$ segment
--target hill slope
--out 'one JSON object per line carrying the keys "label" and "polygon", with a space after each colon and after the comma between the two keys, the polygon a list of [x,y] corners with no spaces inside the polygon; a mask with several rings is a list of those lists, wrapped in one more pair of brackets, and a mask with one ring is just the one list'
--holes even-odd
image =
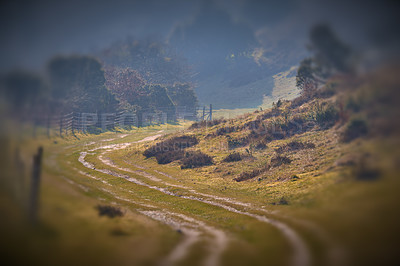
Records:
{"label": "hill slope", "polygon": [[[225,196],[232,196],[270,210],[274,210],[305,220],[304,223],[320,224],[343,248],[331,259],[346,260],[352,265],[369,265],[382,262],[391,263],[399,260],[393,245],[399,232],[395,225],[400,219],[398,211],[400,199],[396,191],[400,188],[397,163],[400,157],[399,151],[395,148],[399,143],[400,124],[395,118],[399,113],[395,98],[400,81],[396,75],[398,68],[391,66],[361,77],[351,76],[336,77],[310,95],[303,95],[291,101],[282,101],[269,110],[255,112],[233,119],[194,123],[181,137],[188,136],[197,140],[178,154],[168,148],[171,143],[179,143],[176,135],[166,137],[158,141],[158,147],[163,147],[162,154],[155,152],[155,160],[163,164],[164,169],[181,172],[183,176],[196,176],[194,186],[207,186]],[[154,146],[147,146],[147,151],[152,150]],[[168,169],[164,164],[169,163]]]}
{"label": "hill slope", "polygon": [[[2,220],[1,232],[4,237],[2,252],[4,258],[19,262],[34,261],[40,264],[53,264],[61,261],[66,264],[129,265],[135,264],[210,265],[397,265],[399,261],[397,247],[400,217],[399,212],[399,130],[397,98],[398,68],[391,67],[363,77],[338,77],[310,95],[278,103],[271,109],[251,113],[234,119],[203,122],[187,125],[154,126],[130,131],[106,133],[96,136],[85,134],[55,139],[40,138],[35,141],[26,141],[21,147],[22,157],[17,155],[19,164],[30,166],[29,161],[39,145],[44,145],[44,166],[39,224],[36,228],[28,225],[18,207],[1,193],[0,206],[7,219]],[[123,215],[112,218],[103,216],[100,208],[118,208]],[[2,163],[6,174],[15,163],[10,155]],[[16,185],[18,178],[9,179],[11,185]],[[14,150],[10,142],[9,151]]]}

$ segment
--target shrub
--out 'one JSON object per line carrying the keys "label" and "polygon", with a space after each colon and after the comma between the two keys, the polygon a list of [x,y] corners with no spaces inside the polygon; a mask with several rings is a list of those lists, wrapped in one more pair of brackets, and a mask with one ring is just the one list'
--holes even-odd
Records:
{"label": "shrub", "polygon": [[112,229],[110,232],[111,235],[114,236],[129,236],[130,234],[130,233],[125,231],[122,229],[117,227],[117,228]]}
{"label": "shrub", "polygon": [[181,169],[194,168],[200,167],[213,164],[213,160],[210,156],[199,151],[193,151],[189,152],[186,152],[181,160]]}
{"label": "shrub", "polygon": [[248,180],[253,178],[269,170],[270,167],[269,166],[265,166],[265,167],[255,169],[251,171],[247,172],[243,172],[237,177],[233,179],[234,181],[239,182]]}
{"label": "shrub", "polygon": [[280,119],[276,119],[266,126],[265,130],[262,136],[264,142],[268,142],[274,140],[287,138],[297,134],[299,134],[307,131],[314,127],[315,122],[309,121],[305,118],[298,115],[286,120]]}
{"label": "shrub", "polygon": [[342,141],[345,142],[349,142],[359,137],[366,135],[368,132],[368,127],[366,121],[362,119],[356,118],[350,121],[342,135]]}
{"label": "shrub", "polygon": [[291,159],[285,156],[278,155],[272,158],[271,159],[271,166],[273,167],[277,167],[283,164],[289,164],[293,161]]}
{"label": "shrub", "polygon": [[254,148],[257,150],[262,150],[267,148],[267,146],[264,141],[260,141],[254,144]]}
{"label": "shrub", "polygon": [[315,148],[315,145],[313,143],[309,142],[306,143],[298,141],[294,140],[296,141],[292,141],[287,144],[280,147],[275,150],[276,152],[276,153],[280,154],[284,152],[299,150],[304,149],[310,149]]}
{"label": "shrub", "polygon": [[143,154],[146,158],[155,157],[159,161],[164,163],[168,163],[167,161],[171,162],[175,160],[179,160],[183,155],[183,150],[189,147],[195,146],[198,142],[196,137],[192,136],[185,135],[171,138],[158,143],[150,147],[143,152]]}
{"label": "shrub", "polygon": [[118,216],[122,217],[124,215],[120,208],[106,205],[98,205],[95,207],[98,211],[99,216],[108,216],[109,218],[113,218]]}
{"label": "shrub", "polygon": [[102,128],[94,127],[96,126],[90,125],[92,126],[87,126],[87,130],[86,128],[87,133],[91,134],[98,135],[102,133],[103,133],[103,132]]}
{"label": "shrub", "polygon": [[360,156],[360,157],[356,159],[355,164],[353,161],[352,168],[352,174],[355,179],[359,181],[372,181],[376,180],[380,178],[382,174],[382,170],[380,169],[376,163],[376,158],[372,157],[370,153],[365,153]]}
{"label": "shrub", "polygon": [[228,133],[231,133],[236,131],[236,127],[230,126],[232,127],[222,127],[217,129],[215,133],[215,136],[219,136],[224,135]]}
{"label": "shrub", "polygon": [[271,204],[273,205],[288,205],[289,203],[286,199],[285,197],[281,197],[281,198],[278,202],[274,203]]}
{"label": "shrub", "polygon": [[230,149],[234,149],[240,147],[246,146],[249,143],[248,138],[245,137],[238,139],[233,138],[228,135],[227,138],[227,142],[229,150]]}
{"label": "shrub", "polygon": [[179,159],[183,158],[184,152],[183,150],[178,150],[176,151],[172,151],[160,153],[157,153],[155,156],[156,159],[158,164],[166,164],[170,163],[174,161],[181,160]]}
{"label": "shrub", "polygon": [[356,166],[353,172],[356,179],[362,181],[373,181],[379,179],[381,175],[381,171],[380,170],[376,168],[372,168],[365,165],[366,164],[363,164]]}
{"label": "shrub", "polygon": [[314,112],[315,112],[314,116],[315,120],[319,125],[321,127],[329,127],[334,125],[338,119],[339,117],[339,113],[337,109],[331,104],[326,105],[320,104],[317,103],[314,107]]}
{"label": "shrub", "polygon": [[222,162],[234,162],[242,160],[242,158],[240,154],[235,152],[230,154],[222,160],[224,161]]}

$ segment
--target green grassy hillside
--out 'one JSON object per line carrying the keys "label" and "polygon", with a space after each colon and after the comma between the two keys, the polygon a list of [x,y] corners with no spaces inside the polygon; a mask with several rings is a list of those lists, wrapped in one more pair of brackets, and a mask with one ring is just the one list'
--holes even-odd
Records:
{"label": "green grassy hillside", "polygon": [[[396,75],[397,67],[389,67],[361,77],[349,76],[336,77],[310,95],[303,95],[290,101],[281,101],[271,109],[246,114],[233,119],[220,119],[215,121],[194,123],[185,134],[195,137],[199,143],[186,149],[182,159],[176,159],[167,167],[163,165],[164,172],[168,169],[183,176],[192,176],[193,186],[208,187],[221,195],[234,197],[280,214],[289,215],[313,224],[318,224],[340,243],[350,265],[372,265],[385,262],[390,263],[398,260],[394,247],[399,231],[395,225],[400,221],[398,188],[400,184],[398,177],[399,142],[398,137],[400,126],[396,116],[399,112],[394,96],[398,95],[397,87],[400,82]],[[186,166],[187,157],[193,156],[193,161],[202,161],[199,151],[205,157],[210,155],[214,163],[201,166],[193,164],[193,169],[177,170]],[[159,142],[161,147],[172,137],[168,136],[163,141]]]}
{"label": "green grassy hillside", "polygon": [[[8,218],[1,221],[2,258],[15,264],[121,265],[311,265],[396,265],[399,261],[397,250],[399,215],[399,155],[398,144],[399,122],[395,119],[399,109],[396,103],[399,80],[397,74],[398,68],[389,67],[361,77],[336,77],[317,90],[289,101],[278,101],[273,108],[254,112],[234,118],[173,125],[161,125],[127,131],[110,132],[97,135],[80,135],[49,139],[39,136],[34,140],[22,136],[7,142],[7,155],[2,160],[3,178],[0,202],[1,212]],[[40,144],[45,149],[38,221],[36,225],[29,223],[26,212],[32,156]],[[103,209],[120,210],[122,216],[101,215],[99,204]]]}

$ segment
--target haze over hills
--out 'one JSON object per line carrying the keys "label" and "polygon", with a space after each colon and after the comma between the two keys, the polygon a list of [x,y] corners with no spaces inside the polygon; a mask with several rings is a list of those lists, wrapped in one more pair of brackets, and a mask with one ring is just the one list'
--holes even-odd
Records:
{"label": "haze over hills", "polygon": [[[187,59],[187,65],[192,72],[189,81],[193,82],[200,104],[214,104],[216,108],[249,108],[261,105],[263,97],[273,95],[273,76],[289,69],[306,56],[307,51],[305,47],[308,29],[317,22],[324,21],[330,23],[338,34],[360,49],[367,48],[371,50],[370,40],[375,39],[374,45],[393,48],[398,41],[395,34],[384,34],[394,32],[395,18],[387,14],[394,11],[393,5],[379,5],[371,1],[355,1],[350,3],[346,1],[311,1],[289,0],[276,2],[251,0],[252,1],[232,1],[218,0],[212,1],[196,0],[192,1],[174,0],[168,2],[153,0],[144,2],[116,0],[111,4],[106,1],[74,1],[63,2],[39,0],[41,1],[15,1],[1,3],[1,21],[4,26],[0,31],[3,41],[0,45],[1,57],[0,68],[4,73],[14,67],[31,69],[41,71],[50,58],[57,54],[94,54],[129,36],[136,40],[142,41],[152,36],[173,50],[176,55]],[[371,59],[377,54],[371,52]]]}
{"label": "haze over hills", "polygon": [[305,56],[305,51],[303,47],[299,47],[293,42],[282,40],[280,45],[267,49],[260,41],[261,36],[256,35],[249,24],[242,21],[236,21],[225,11],[215,5],[209,5],[205,4],[196,16],[191,20],[176,26],[169,37],[169,43],[184,55],[192,66],[195,73],[193,80],[196,84],[196,90],[200,103],[212,103],[217,108],[243,108],[256,107],[262,104],[263,96],[271,94],[274,87],[274,81],[272,76],[288,69],[292,66],[297,64],[301,58]]}

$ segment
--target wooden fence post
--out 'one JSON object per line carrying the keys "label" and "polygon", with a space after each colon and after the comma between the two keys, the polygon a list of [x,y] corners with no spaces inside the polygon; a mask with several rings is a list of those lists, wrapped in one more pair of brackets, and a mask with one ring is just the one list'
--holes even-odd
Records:
{"label": "wooden fence post", "polygon": [[41,170],[41,164],[43,152],[43,148],[39,147],[37,152],[38,153],[33,156],[33,164],[31,182],[30,194],[29,211],[29,218],[31,223],[34,224],[37,222],[37,218],[39,199],[40,180]]}
{"label": "wooden fence post", "polygon": [[210,104],[210,108],[209,113],[210,111],[209,115],[209,119],[211,122],[212,118],[212,104]]}
{"label": "wooden fence post", "polygon": [[62,133],[63,119],[63,115],[61,114],[60,118],[59,131],[60,137],[62,137]]}
{"label": "wooden fence post", "polygon": [[47,115],[46,127],[47,137],[50,138],[50,115]]}
{"label": "wooden fence post", "polygon": [[73,115],[75,115],[73,111],[72,113],[72,117],[71,126],[71,132],[74,137],[75,135],[74,130],[75,122],[74,124],[75,120],[75,116]]}

